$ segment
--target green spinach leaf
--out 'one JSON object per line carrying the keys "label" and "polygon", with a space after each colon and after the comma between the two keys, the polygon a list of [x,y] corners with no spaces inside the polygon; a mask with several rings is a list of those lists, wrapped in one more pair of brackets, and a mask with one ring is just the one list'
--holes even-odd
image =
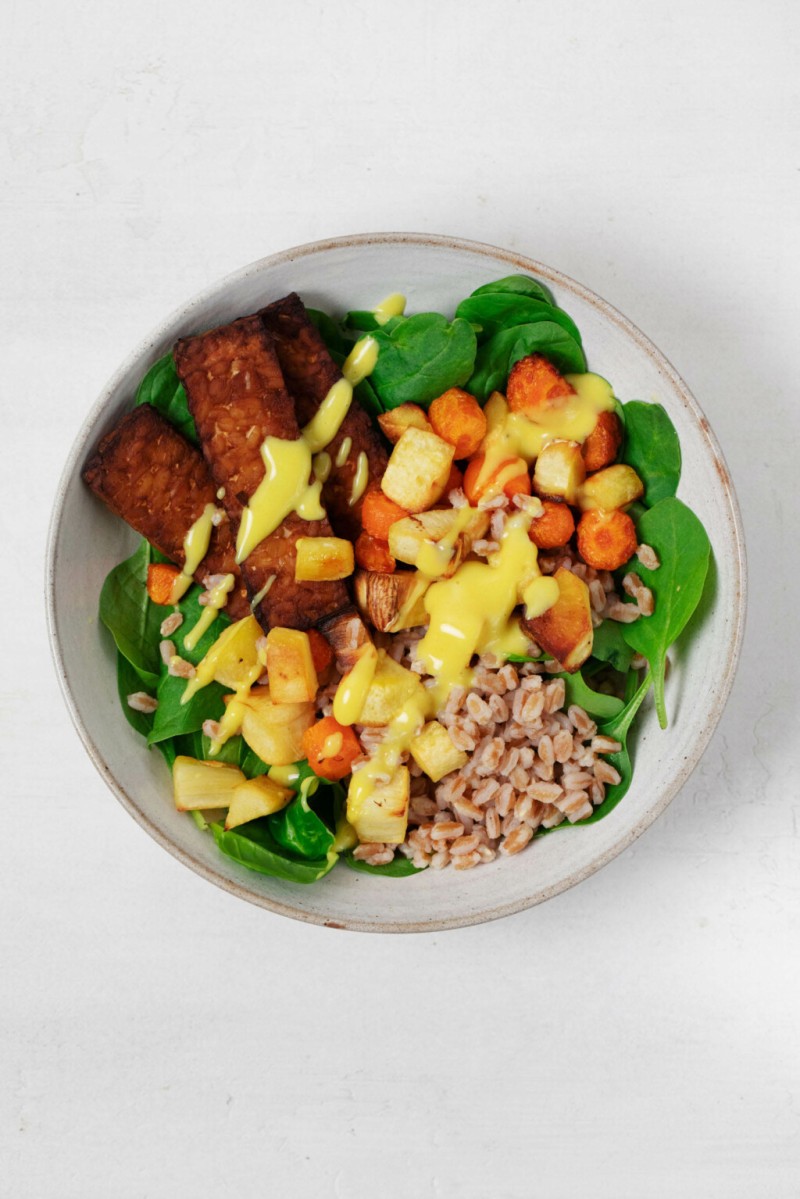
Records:
{"label": "green spinach leaf", "polygon": [[346,357],[352,343],[347,340],[337,322],[325,312],[307,307],[306,313],[319,332],[328,350]]}
{"label": "green spinach leaf", "polygon": [[390,322],[382,328],[373,331],[372,335],[378,344],[378,359],[370,379],[372,386],[384,408],[391,409],[407,401],[425,406],[449,388],[465,383],[472,373],[476,350],[476,337],[468,321],[457,319],[450,324],[443,315],[432,313],[421,313],[400,321],[393,329]]}
{"label": "green spinach leaf", "polygon": [[631,755],[628,746],[628,736],[634,719],[652,683],[652,675],[648,674],[631,698],[614,718],[599,726],[598,733],[611,738],[621,743],[621,748],[617,753],[603,755],[617,769],[621,776],[619,783],[607,785],[603,801],[586,820],[578,822],[580,825],[594,823],[600,820],[616,807],[629,788],[632,780],[633,770]]}
{"label": "green spinach leaf", "polygon": [[566,312],[544,301],[518,294],[496,292],[471,297],[461,302],[456,311],[456,317],[462,317],[470,322],[476,329],[479,345],[502,330],[546,319],[560,325],[580,344],[581,336],[578,328]]}
{"label": "green spinach leaf", "polygon": [[662,499],[675,495],[681,475],[681,452],[678,436],[669,416],[660,404],[630,401],[624,405],[626,435],[623,460],[633,467],[645,485],[644,502],[649,509]]}
{"label": "green spinach leaf", "polygon": [[157,685],[161,665],[159,652],[160,624],[171,611],[169,607],[152,604],[147,593],[147,568],[152,562],[163,561],[143,538],[135,553],[113,568],[105,579],[100,595],[99,614],[102,623],[109,629],[119,651],[136,671],[145,687],[152,689]]}
{"label": "green spinach leaf", "polygon": [[580,669],[572,674],[565,673],[553,676],[562,678],[565,683],[566,698],[565,707],[575,704],[584,709],[590,716],[599,721],[612,719],[620,713],[624,706],[623,700],[613,695],[603,694],[592,689],[585,680]]}
{"label": "green spinach leaf", "polygon": [[522,275],[511,275],[481,286],[474,291],[471,296],[478,296],[495,293],[509,293],[531,297],[552,304],[554,299],[548,289],[540,282],[528,276]]}
{"label": "green spinach leaf", "polygon": [[371,865],[364,861],[354,858],[351,853],[345,854],[343,860],[349,868],[355,871],[395,878],[406,877],[422,872],[425,868],[419,868],[413,865],[412,861],[400,855],[395,857],[392,861],[384,865]]}
{"label": "green spinach leaf", "polygon": [[669,648],[680,634],[700,601],[708,570],[711,548],[705,529],[695,514],[677,498],[667,497],[643,514],[637,524],[640,541],[655,548],[661,564],[657,570],[651,571],[634,558],[629,565],[653,592],[656,608],[650,617],[642,617],[624,627],[624,639],[637,652],[647,658],[653,678],[656,706],[661,727],[665,729],[667,722],[664,689],[666,655]]}
{"label": "green spinach leaf", "polygon": [[188,440],[194,444],[198,444],[198,440],[195,425],[189,410],[186,393],[179,379],[171,353],[167,353],[151,367],[140,384],[135,397],[135,405],[147,403],[154,407]]}
{"label": "green spinach leaf", "polygon": [[612,620],[606,618],[594,631],[592,653],[593,657],[607,663],[622,674],[626,674],[630,667],[634,652],[623,636],[622,625]]}
{"label": "green spinach leaf", "polygon": [[211,828],[217,845],[223,854],[251,870],[287,881],[306,884],[315,882],[326,874],[336,863],[338,855],[332,852],[319,859],[293,858],[275,839],[268,824],[269,818],[261,818],[226,832],[221,824],[212,824]]}
{"label": "green spinach leaf", "polygon": [[301,858],[318,859],[325,857],[333,846],[334,834],[310,807],[309,796],[317,787],[319,781],[315,777],[304,779],[296,796],[286,807],[268,818],[270,830],[276,842],[284,849]]}
{"label": "green spinach leaf", "polygon": [[147,737],[152,727],[154,719],[154,713],[144,713],[131,708],[127,701],[127,696],[143,690],[142,679],[140,675],[123,654],[117,651],[117,689],[123,712],[129,724],[142,736]]}
{"label": "green spinach leaf", "polygon": [[544,319],[500,331],[478,349],[474,370],[465,387],[481,402],[485,401],[494,390],[504,390],[509,371],[517,361],[531,353],[540,353],[564,373],[583,373],[586,369],[586,361],[580,344],[560,325]]}

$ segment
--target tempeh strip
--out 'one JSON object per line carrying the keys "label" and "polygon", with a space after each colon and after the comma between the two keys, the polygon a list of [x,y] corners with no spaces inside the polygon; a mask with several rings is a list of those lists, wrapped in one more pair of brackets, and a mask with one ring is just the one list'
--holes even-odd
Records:
{"label": "tempeh strip", "polygon": [[[385,448],[369,417],[355,398],[338,432],[326,450],[331,459],[331,472],[323,487],[323,500],[332,525],[339,535],[355,539],[361,531],[360,515],[364,494],[379,485],[388,460]],[[342,372],[332,358],[298,295],[292,293],[265,308],[259,313],[273,340],[286,385],[295,398],[298,418],[303,426],[310,421],[333,385],[342,378]],[[351,504],[358,461],[360,453],[365,453],[368,468],[366,488]],[[351,445],[345,461],[337,463],[337,454],[347,438]]]}
{"label": "tempeh strip", "polygon": [[[249,316],[201,335],[179,341],[174,352],[177,371],[185,387],[205,458],[217,486],[226,488],[223,502],[236,531],[244,508],[264,478],[265,469],[259,448],[268,436],[294,441],[300,435],[293,400],[286,389],[281,369],[271,340],[258,316]],[[342,581],[302,582],[295,581],[296,541],[301,537],[331,536],[329,520],[305,521],[292,512],[273,532],[263,539],[240,565],[257,617],[264,627],[309,628],[351,605],[346,588]]]}
{"label": "tempeh strip", "polygon": [[[216,489],[202,454],[150,405],[143,404],[130,411],[114,429],[105,435],[83,470],[83,479],[102,501],[168,558],[182,568],[185,562],[184,539],[190,528],[202,515],[208,504],[217,504]],[[238,585],[230,594],[225,611],[235,620],[249,613],[249,600],[237,566],[230,522],[225,519],[212,529],[209,549],[194,577],[200,582],[208,575],[234,573]]]}

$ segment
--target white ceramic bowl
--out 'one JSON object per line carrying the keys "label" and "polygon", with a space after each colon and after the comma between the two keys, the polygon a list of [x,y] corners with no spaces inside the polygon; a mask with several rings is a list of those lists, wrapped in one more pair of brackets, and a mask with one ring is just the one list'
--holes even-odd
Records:
{"label": "white ceramic bowl", "polygon": [[[59,489],[50,531],[47,588],[50,639],[66,702],[88,753],[112,791],[133,816],[160,844],[204,877],[231,892],[278,913],[327,926],[370,931],[425,931],[478,923],[532,906],[578,883],[603,866],[640,835],[673,798],[699,760],[718,721],[731,686],[740,647],[745,611],[745,566],[742,530],[735,496],[721,452],[701,410],[669,363],[632,324],[586,288],[541,263],[486,245],[430,235],[388,234],[341,238],[298,247],[258,261],[214,285],[164,321],[118,370],[87,417],[71,451]],[[451,311],[457,301],[485,282],[518,271],[544,279],[581,330],[590,367],[610,379],[620,399],[658,400],[667,409],[679,433],[684,463],[679,495],[698,513],[710,535],[717,569],[713,597],[687,648],[675,647],[667,692],[670,728],[662,733],[650,707],[639,720],[634,781],[628,795],[605,820],[536,840],[523,854],[462,873],[428,871],[407,879],[381,878],[338,867],[316,885],[293,885],[249,872],[218,853],[212,839],[172,807],[169,771],[157,751],[148,752],[119,709],[112,644],[97,620],[98,595],[107,570],[133,550],[138,538],[95,499],[80,481],[80,468],[97,442],[131,405],[136,387],[148,367],[171,347],[178,336],[225,323],[295,289],[309,305],[335,312],[369,306],[393,290],[407,294],[409,311]]]}

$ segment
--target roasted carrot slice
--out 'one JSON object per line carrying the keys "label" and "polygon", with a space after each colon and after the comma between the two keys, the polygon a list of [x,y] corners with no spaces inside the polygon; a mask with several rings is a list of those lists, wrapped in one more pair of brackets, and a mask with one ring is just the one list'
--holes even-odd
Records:
{"label": "roasted carrot slice", "polygon": [[428,410],[428,418],[435,434],[455,447],[455,459],[460,460],[469,457],[477,451],[486,433],[487,423],[486,416],[474,397],[461,388],[451,388],[433,401]]}
{"label": "roasted carrot slice", "polygon": [[364,531],[371,536],[380,540],[388,540],[389,530],[392,524],[408,516],[408,512],[393,501],[381,491],[377,490],[368,493],[364,500],[362,511],[362,519]]}
{"label": "roasted carrot slice", "polygon": [[513,367],[510,373],[507,386],[507,397],[509,408],[514,412],[521,412],[534,415],[554,406],[558,406],[565,397],[574,394],[574,389],[549,361],[539,354],[533,354],[520,359]]}
{"label": "roasted carrot slice", "polygon": [[582,454],[587,472],[595,472],[615,462],[622,440],[622,427],[618,415],[613,412],[608,411],[599,413],[596,426],[583,443]]}
{"label": "roasted carrot slice", "polygon": [[389,573],[394,572],[396,565],[395,559],[389,551],[388,542],[381,539],[374,538],[365,532],[360,534],[355,544],[355,557],[357,564],[365,570]]}
{"label": "roasted carrot slice", "polygon": [[542,502],[544,514],[532,521],[529,531],[530,540],[540,549],[551,549],[566,545],[575,532],[575,524],[572,512],[567,504],[546,500]]}
{"label": "roasted carrot slice", "polygon": [[332,664],[334,655],[332,647],[323,635],[315,629],[307,630],[313,664],[318,676],[324,673]]}
{"label": "roasted carrot slice", "polygon": [[578,524],[577,541],[579,553],[586,563],[598,570],[615,570],[622,566],[636,552],[637,538],[634,522],[628,514],[619,509],[608,511],[597,509],[583,513]]}
{"label": "roasted carrot slice", "polygon": [[302,738],[302,746],[310,767],[318,776],[331,781],[339,780],[350,773],[353,761],[362,754],[362,748],[352,728],[340,725],[332,715],[323,718],[307,729]]}
{"label": "roasted carrot slice", "polygon": [[150,600],[154,603],[160,605],[168,605],[175,580],[180,573],[177,567],[166,563],[156,563],[148,565],[147,574],[147,590]]}

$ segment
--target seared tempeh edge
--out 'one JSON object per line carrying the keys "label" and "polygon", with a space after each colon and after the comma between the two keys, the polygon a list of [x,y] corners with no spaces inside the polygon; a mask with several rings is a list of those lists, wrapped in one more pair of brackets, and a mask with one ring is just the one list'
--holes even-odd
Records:
{"label": "seared tempeh edge", "polygon": [[[259,313],[273,340],[286,385],[294,397],[299,421],[303,426],[313,417],[330,389],[342,376],[298,295],[292,293],[266,307]],[[323,488],[323,500],[332,525],[338,535],[355,539],[361,531],[360,513],[365,492],[379,485],[388,461],[387,452],[369,417],[354,398],[339,431],[327,449],[332,461],[331,472]],[[360,452],[365,453],[369,469],[367,488],[355,503],[350,502]],[[340,447],[348,437],[352,443],[346,460],[340,467],[335,462]]]}
{"label": "seared tempeh edge", "polygon": [[[182,568],[185,562],[184,537],[208,504],[217,504],[216,489],[203,456],[171,424],[149,405],[143,404],[130,411],[114,429],[104,436],[83,470],[83,479],[102,501],[168,558]],[[235,573],[238,587],[229,595],[227,610],[234,620],[249,613],[249,601],[235,561],[235,551],[229,520],[213,528],[209,549],[195,576],[200,583],[207,575]]]}
{"label": "seared tempeh edge", "polygon": [[[290,441],[300,436],[294,402],[286,388],[273,343],[259,317],[255,314],[197,336],[178,341],[174,351],[176,367],[185,389],[205,457],[217,487],[226,489],[223,501],[233,527],[237,531],[242,511],[265,475],[260,447],[268,435]],[[252,599],[270,585],[254,612],[264,627],[309,628],[349,607],[350,601],[344,582],[299,582],[295,581],[296,541],[301,537],[331,536],[329,520],[306,521],[293,513],[254,549],[240,567]]]}

